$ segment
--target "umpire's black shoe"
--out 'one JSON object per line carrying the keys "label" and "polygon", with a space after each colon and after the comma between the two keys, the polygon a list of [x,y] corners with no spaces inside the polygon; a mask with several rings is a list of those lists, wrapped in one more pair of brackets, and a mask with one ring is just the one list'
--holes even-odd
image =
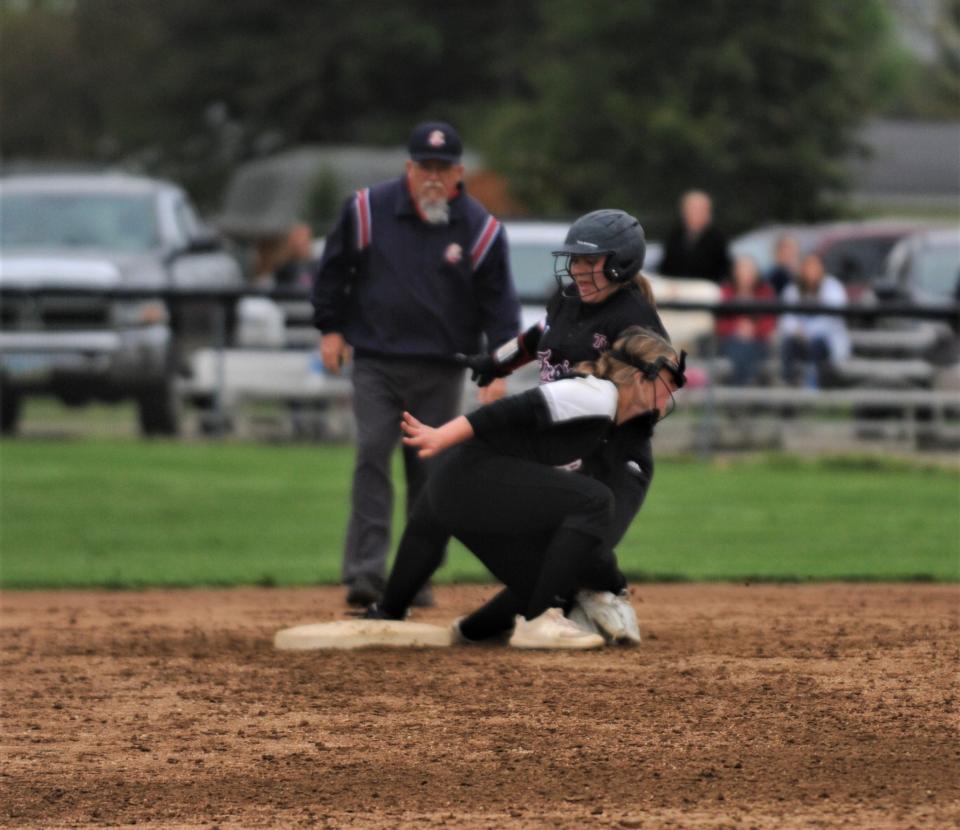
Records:
{"label": "umpire's black shoe", "polygon": [[416,594],[413,599],[411,605],[418,608],[430,608],[435,606],[436,602],[430,585],[426,584]]}
{"label": "umpire's black shoe", "polygon": [[359,577],[349,585],[346,597],[346,603],[352,606],[364,607],[368,606],[380,600],[382,596],[382,587],[374,582],[371,578],[365,577]]}
{"label": "umpire's black shoe", "polygon": [[381,609],[377,603],[372,603],[366,610],[366,611],[359,615],[359,619],[370,620],[399,620],[404,618],[390,615]]}

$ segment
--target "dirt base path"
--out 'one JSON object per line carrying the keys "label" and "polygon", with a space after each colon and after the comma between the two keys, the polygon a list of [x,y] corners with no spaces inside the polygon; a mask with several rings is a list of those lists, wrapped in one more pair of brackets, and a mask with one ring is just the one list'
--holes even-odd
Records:
{"label": "dirt base path", "polygon": [[[342,591],[328,588],[201,591],[6,593],[0,599],[3,692],[0,821],[4,827],[145,826],[161,827],[742,828],[944,828],[960,822],[960,742],[958,736],[959,586],[642,586],[633,588],[645,641],[639,648],[575,654],[522,652],[505,648],[307,653],[275,652],[270,638],[281,627],[342,617]],[[492,595],[492,586],[440,588],[438,607],[416,618],[444,623]]]}

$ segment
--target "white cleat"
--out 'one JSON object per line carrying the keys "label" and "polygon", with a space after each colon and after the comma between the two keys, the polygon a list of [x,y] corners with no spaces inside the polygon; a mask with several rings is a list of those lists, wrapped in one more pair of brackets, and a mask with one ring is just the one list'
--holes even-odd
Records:
{"label": "white cleat", "polygon": [[575,602],[565,616],[582,630],[587,632],[604,636],[603,633],[596,623],[588,616],[582,605],[577,602]]}
{"label": "white cleat", "polygon": [[513,647],[522,649],[577,650],[600,648],[605,645],[604,637],[583,630],[564,616],[559,608],[551,608],[534,619],[528,621],[518,615],[515,629],[509,643]]}
{"label": "white cleat", "polygon": [[641,637],[636,614],[626,594],[618,595],[605,591],[580,590],[576,595],[574,604],[569,613],[570,618],[586,629],[596,631],[605,637],[610,643],[631,644],[640,643]]}

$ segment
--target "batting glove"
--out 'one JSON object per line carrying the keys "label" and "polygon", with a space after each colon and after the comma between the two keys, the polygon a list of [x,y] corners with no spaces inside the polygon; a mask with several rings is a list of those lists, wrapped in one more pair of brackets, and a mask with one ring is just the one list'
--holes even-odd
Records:
{"label": "batting glove", "polygon": [[473,355],[455,354],[455,358],[459,364],[471,370],[471,381],[476,382],[479,387],[486,387],[497,378],[504,377],[510,373],[509,369],[499,364],[494,356],[489,354],[477,354]]}

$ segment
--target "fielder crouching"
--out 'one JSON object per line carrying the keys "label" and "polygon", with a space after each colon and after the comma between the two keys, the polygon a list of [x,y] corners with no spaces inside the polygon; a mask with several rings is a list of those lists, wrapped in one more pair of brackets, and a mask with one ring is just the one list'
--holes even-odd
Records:
{"label": "fielder crouching", "polygon": [[[612,491],[598,480],[571,472],[600,451],[637,417],[656,421],[673,409],[673,393],[684,384],[684,358],[664,338],[635,326],[627,330],[597,361],[578,365],[581,374],[508,397],[433,429],[404,412],[403,421],[404,442],[426,459],[443,453],[410,515],[382,601],[368,608],[367,619],[404,619],[416,593],[441,564],[444,539],[453,534],[505,585],[504,601],[521,610],[513,628],[495,632],[519,648],[592,648],[604,645],[602,634],[584,630],[562,614],[580,589],[617,594],[626,584],[606,541],[614,512]],[[454,624],[459,640],[471,641],[471,626],[482,629],[474,615]],[[616,610],[600,602],[593,619],[605,630],[604,619],[618,616]],[[631,629],[620,616],[620,629]]]}

